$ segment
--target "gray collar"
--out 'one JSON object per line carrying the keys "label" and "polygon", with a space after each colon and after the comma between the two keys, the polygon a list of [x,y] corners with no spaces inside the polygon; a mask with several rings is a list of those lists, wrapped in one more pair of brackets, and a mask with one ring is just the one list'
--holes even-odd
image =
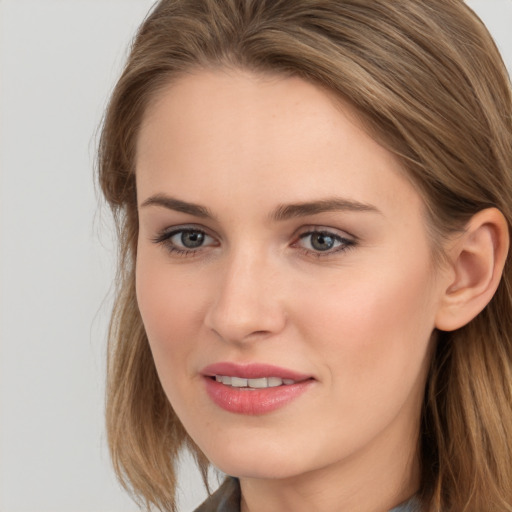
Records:
{"label": "gray collar", "polygon": [[[214,493],[193,512],[240,512],[240,502],[241,496],[240,491],[240,487],[238,479],[231,477],[227,477],[226,479],[216,492]],[[414,497],[388,512],[418,512],[420,508],[418,500]]]}

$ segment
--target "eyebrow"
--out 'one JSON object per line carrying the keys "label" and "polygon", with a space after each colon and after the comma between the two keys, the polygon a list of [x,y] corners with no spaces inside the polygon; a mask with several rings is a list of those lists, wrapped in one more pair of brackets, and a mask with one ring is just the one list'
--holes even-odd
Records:
{"label": "eyebrow", "polygon": [[275,221],[282,221],[297,217],[301,217],[328,212],[339,212],[344,211],[377,213],[381,214],[380,210],[371,204],[362,203],[358,201],[335,197],[315,201],[298,203],[294,204],[279,205],[271,215],[271,219]]}
{"label": "eyebrow", "polygon": [[163,194],[157,194],[150,197],[141,204],[141,207],[154,206],[160,206],[172,210],[192,215],[201,218],[214,218],[214,216],[208,208],[192,203],[179,200]]}
{"label": "eyebrow", "polygon": [[[330,198],[306,202],[279,205],[270,215],[270,220],[277,222],[288,220],[292,218],[303,217],[328,212],[339,212],[343,211],[376,213],[381,214],[380,210],[373,205],[338,197]],[[214,219],[215,217],[209,209],[203,206],[193,203],[187,202],[162,194],[157,194],[150,197],[141,204],[141,207],[154,206],[160,206],[172,210],[192,215],[201,218],[209,218]]]}

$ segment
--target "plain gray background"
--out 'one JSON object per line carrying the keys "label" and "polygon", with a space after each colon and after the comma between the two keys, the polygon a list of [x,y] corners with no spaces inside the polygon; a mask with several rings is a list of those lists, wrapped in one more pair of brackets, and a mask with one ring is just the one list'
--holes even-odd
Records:
{"label": "plain gray background", "polygon": [[[113,274],[115,251],[108,210],[99,208],[93,182],[95,135],[110,91],[122,65],[131,36],[153,2],[149,0],[0,0],[0,399],[0,512],[131,512],[137,510],[115,481],[109,462],[103,424],[103,396],[105,337],[110,301],[109,292]],[[510,70],[512,66],[512,0],[474,0],[469,2],[487,23],[498,42]],[[183,464],[181,508],[184,512],[191,510],[206,496],[198,476],[188,460]]]}

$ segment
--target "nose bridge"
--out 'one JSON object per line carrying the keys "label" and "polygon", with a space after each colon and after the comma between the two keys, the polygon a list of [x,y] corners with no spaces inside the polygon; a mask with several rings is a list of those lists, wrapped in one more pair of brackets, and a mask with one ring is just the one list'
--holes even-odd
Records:
{"label": "nose bridge", "polygon": [[224,340],[239,342],[247,340],[257,335],[277,333],[284,327],[285,317],[280,298],[277,292],[278,269],[274,258],[260,246],[256,248],[253,242],[250,246],[234,248],[227,254],[218,276],[218,292],[214,298],[206,318],[207,326],[212,329]]}

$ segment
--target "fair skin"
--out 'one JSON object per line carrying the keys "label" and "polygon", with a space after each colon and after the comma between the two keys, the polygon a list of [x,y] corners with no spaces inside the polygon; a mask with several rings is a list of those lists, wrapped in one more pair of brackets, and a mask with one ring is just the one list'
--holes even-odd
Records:
{"label": "fair skin", "polygon": [[[385,512],[411,496],[419,486],[419,462],[416,457],[421,407],[435,327],[457,328],[462,321],[457,314],[467,284],[487,278],[487,289],[495,288],[497,271],[487,272],[483,259],[468,253],[461,237],[449,248],[454,262],[464,253],[463,265],[434,267],[421,199],[395,158],[364,132],[351,108],[318,87],[297,78],[269,77],[239,71],[211,70],[187,74],[160,93],[147,112],[138,139],[136,167],[140,225],[136,271],[138,302],[161,383],[183,426],[212,463],[226,473],[241,478],[243,512],[295,510]],[[248,413],[221,408],[206,391],[211,375],[204,376],[204,367],[221,362],[269,364],[308,376],[303,392],[277,409]],[[475,222],[474,244],[493,245],[496,222],[486,217]],[[488,298],[483,291],[472,303],[477,314]]]}

